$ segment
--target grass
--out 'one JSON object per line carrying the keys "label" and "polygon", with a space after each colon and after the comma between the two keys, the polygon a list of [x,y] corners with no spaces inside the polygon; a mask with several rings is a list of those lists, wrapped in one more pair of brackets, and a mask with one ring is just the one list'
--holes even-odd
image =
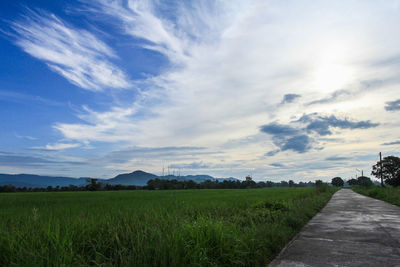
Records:
{"label": "grass", "polygon": [[396,205],[400,206],[400,188],[387,187],[381,188],[383,187],[373,186],[375,187],[366,188],[358,187],[352,188],[355,192],[371,197],[385,201],[390,203]]}
{"label": "grass", "polygon": [[320,191],[310,188],[287,188],[283,189],[214,190],[144,191],[25,193],[0,194],[0,261],[2,266],[259,266],[268,263],[300,229],[305,223],[327,203],[335,189]]}

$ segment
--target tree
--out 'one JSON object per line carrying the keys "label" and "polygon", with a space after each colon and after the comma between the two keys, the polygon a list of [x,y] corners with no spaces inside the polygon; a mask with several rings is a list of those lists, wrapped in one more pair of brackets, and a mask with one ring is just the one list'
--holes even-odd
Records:
{"label": "tree", "polygon": [[294,187],[295,185],[294,181],[293,180],[289,180],[288,185],[289,183],[289,187]]}
{"label": "tree", "polygon": [[342,187],[344,184],[344,182],[342,178],[340,177],[334,177],[331,182],[332,185],[338,187]]}
{"label": "tree", "polygon": [[318,187],[323,186],[323,184],[324,184],[322,180],[316,180],[315,182],[315,186]]}
{"label": "tree", "polygon": [[391,156],[387,156],[389,157],[384,157],[382,161],[380,163],[379,161],[374,165],[372,166],[372,170],[371,174],[377,177],[379,179],[381,174],[382,175],[384,182],[387,184],[395,187],[400,186],[400,159],[399,157]]}
{"label": "tree", "polygon": [[357,178],[357,185],[367,187],[372,186],[373,184],[372,180],[368,177],[364,176],[361,176]]}
{"label": "tree", "polygon": [[355,179],[353,178],[347,181],[347,183],[351,186],[353,186],[358,185],[358,181]]}
{"label": "tree", "polygon": [[89,178],[85,180],[89,183],[86,187],[91,191],[95,191],[98,190],[101,186],[101,184],[96,182],[98,181],[97,180],[99,179]]}

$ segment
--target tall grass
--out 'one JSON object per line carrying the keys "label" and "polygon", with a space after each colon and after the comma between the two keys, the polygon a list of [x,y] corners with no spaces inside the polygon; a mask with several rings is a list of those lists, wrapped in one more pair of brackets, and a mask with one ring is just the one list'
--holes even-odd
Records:
{"label": "tall grass", "polygon": [[382,187],[375,186],[373,187],[364,188],[362,187],[356,187],[352,188],[354,191],[367,196],[382,200],[390,203],[396,205],[400,206],[400,188],[386,187],[382,188]]}
{"label": "tall grass", "polygon": [[313,189],[299,188],[295,189],[211,190],[147,191],[83,192],[0,194],[0,261],[2,266],[252,266],[263,265],[270,261],[313,215],[321,209],[331,197],[333,190],[322,192]]}

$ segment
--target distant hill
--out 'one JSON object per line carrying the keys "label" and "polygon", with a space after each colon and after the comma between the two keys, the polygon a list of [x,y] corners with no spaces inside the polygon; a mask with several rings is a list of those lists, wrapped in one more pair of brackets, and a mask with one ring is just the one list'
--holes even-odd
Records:
{"label": "distant hill", "polygon": [[120,174],[113,178],[107,180],[103,182],[111,184],[132,185],[142,186],[146,185],[148,180],[153,179],[159,178],[158,176],[153,174],[144,172],[139,170],[133,172],[132,173]]}
{"label": "distant hill", "polygon": [[[18,174],[14,175],[8,174],[0,174],[0,186],[5,185],[12,185],[16,187],[45,187],[50,186],[54,187],[59,186],[67,186],[71,185],[80,186],[87,184],[86,178],[78,178],[50,176],[44,176],[29,174]],[[216,180],[221,181],[228,180],[233,181],[240,180],[232,177],[228,178],[217,178],[207,175],[193,175],[179,176],[173,175],[159,176],[139,170],[130,173],[120,174],[110,179],[99,179],[99,182],[111,184],[132,185],[142,186],[146,185],[148,180],[153,179],[180,180],[178,181],[192,180],[199,183],[209,180],[215,181]]]}
{"label": "distant hill", "polygon": [[142,186],[146,185],[148,180],[153,179],[176,180],[180,181],[191,180],[195,181],[196,183],[200,183],[209,180],[215,181],[216,180],[220,181],[227,180],[239,180],[233,177],[227,178],[215,178],[211,176],[207,175],[193,175],[179,176],[173,175],[159,176],[149,173],[138,170],[131,173],[117,175],[117,176],[111,179],[103,181],[102,182],[113,184],[132,185]]}
{"label": "distant hill", "polygon": [[33,187],[62,186],[66,186],[73,185],[80,186],[86,184],[86,179],[84,178],[57,177],[49,176],[44,176],[28,174],[18,174],[14,175],[6,174],[0,174],[0,185],[12,185],[16,187],[30,187],[35,188]]}

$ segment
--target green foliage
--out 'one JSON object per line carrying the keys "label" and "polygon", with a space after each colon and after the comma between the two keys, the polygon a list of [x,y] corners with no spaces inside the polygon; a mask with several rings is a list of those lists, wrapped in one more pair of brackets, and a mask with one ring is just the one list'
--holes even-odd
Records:
{"label": "green foliage", "polygon": [[396,205],[400,206],[400,190],[399,188],[387,187],[381,188],[383,187],[373,186],[375,187],[365,188],[353,188],[354,191],[367,196],[382,200],[390,203]]}
{"label": "green foliage", "polygon": [[334,177],[331,182],[332,185],[338,187],[343,187],[344,183],[343,179],[340,177]]}
{"label": "green foliage", "polygon": [[364,176],[360,176],[356,179],[354,179],[354,178],[347,181],[350,186],[354,186],[369,187],[373,186],[373,182],[372,181],[369,177]]}
{"label": "green foliage", "polygon": [[398,186],[400,186],[400,159],[399,157],[391,156],[387,156],[389,157],[384,157],[384,158],[381,163],[379,161],[374,165],[372,167],[372,173],[370,173],[380,179],[380,175],[382,174],[383,180],[384,180],[386,184],[397,187]]}
{"label": "green foliage", "polygon": [[311,217],[323,207],[330,198],[334,188],[322,193],[312,188],[287,188],[279,189],[224,190],[136,191],[20,193],[0,194],[0,261],[2,266],[245,266],[264,265],[271,260]]}
{"label": "green foliage", "polygon": [[349,179],[347,182],[350,186],[354,186],[358,185],[358,183],[357,179],[351,178],[353,179]]}
{"label": "green foliage", "polygon": [[[317,192],[322,193],[328,192],[332,190],[327,183],[325,183],[321,180],[316,180],[315,182],[316,190]],[[335,190],[337,189],[332,189]]]}
{"label": "green foliage", "polygon": [[373,186],[373,184],[372,180],[368,177],[364,176],[361,176],[357,178],[357,185],[365,187],[369,187]]}

